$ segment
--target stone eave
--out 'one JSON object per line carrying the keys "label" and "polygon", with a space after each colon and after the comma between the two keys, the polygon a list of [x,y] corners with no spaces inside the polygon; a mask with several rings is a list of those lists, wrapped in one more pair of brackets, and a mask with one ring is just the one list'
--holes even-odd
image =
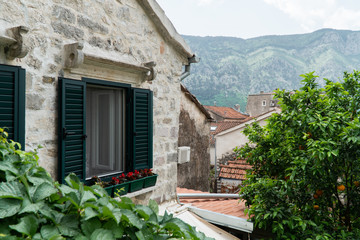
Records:
{"label": "stone eave", "polygon": [[194,55],[189,46],[177,31],[171,22],[167,17],[165,13],[158,3],[154,0],[136,0],[142,6],[144,10],[153,22],[159,31],[162,36],[173,45],[176,50],[181,54],[186,56],[188,58],[193,57]]}
{"label": "stone eave", "polygon": [[207,110],[198,100],[183,84],[179,84],[181,85],[181,89],[183,93],[184,93],[186,97],[192,101],[205,116],[208,120],[209,121],[213,122],[214,120],[211,116]]}

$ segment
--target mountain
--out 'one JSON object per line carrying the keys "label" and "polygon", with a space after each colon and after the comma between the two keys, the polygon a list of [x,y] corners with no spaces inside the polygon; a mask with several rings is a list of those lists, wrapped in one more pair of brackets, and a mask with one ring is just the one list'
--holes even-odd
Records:
{"label": "mountain", "polygon": [[209,37],[183,36],[192,49],[201,59],[200,63],[191,65],[191,75],[182,82],[204,105],[213,105],[216,100],[216,106],[227,106],[231,107],[239,103],[243,112],[246,108],[247,95],[262,91],[270,92],[277,88],[290,90],[297,89],[301,86],[300,82],[302,78],[298,75],[314,71],[316,75],[320,76],[319,81],[320,86],[324,84],[323,78],[327,78],[335,81],[342,77],[344,71],[360,70],[360,31],[322,29],[312,33],[280,36],[266,36],[248,39],[229,37]]}

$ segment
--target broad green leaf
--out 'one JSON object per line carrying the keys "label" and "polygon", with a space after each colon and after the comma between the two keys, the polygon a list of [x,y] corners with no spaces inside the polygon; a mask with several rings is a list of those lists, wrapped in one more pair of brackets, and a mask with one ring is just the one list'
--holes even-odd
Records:
{"label": "broad green leaf", "polygon": [[105,229],[96,229],[92,234],[90,238],[90,240],[115,240],[115,238],[113,234],[112,235],[112,231]]}
{"label": "broad green leaf", "polygon": [[0,185],[0,198],[14,198],[22,200],[24,195],[23,194],[24,188],[22,184],[20,182],[16,181],[13,181],[9,182],[1,182]]}
{"label": "broad green leaf", "polygon": [[[35,203],[31,203],[27,205],[23,208],[21,210],[19,213],[19,214],[26,213],[33,213],[35,214],[45,205],[44,202],[39,202]],[[24,207],[24,204],[23,205]]]}
{"label": "broad green leaf", "polygon": [[78,235],[75,239],[76,240],[90,240],[88,238],[82,235]]}
{"label": "broad green leaf", "polygon": [[9,227],[14,230],[20,233],[24,234],[28,236],[32,236],[36,233],[38,226],[38,220],[35,216],[31,215],[29,215],[22,218],[21,218],[19,223],[15,225],[10,225]]}
{"label": "broad green leaf", "polygon": [[153,212],[149,207],[141,205],[136,205],[138,206],[134,206],[136,207],[134,208],[137,213],[143,218],[144,218],[145,221],[147,221],[153,213]]}
{"label": "broad green leaf", "polygon": [[11,162],[7,161],[0,161],[0,170],[3,171],[7,171],[11,173],[15,176],[18,176],[19,174],[19,172],[17,168],[15,167],[14,166]]}
{"label": "broad green leaf", "polygon": [[149,202],[149,206],[155,214],[159,214],[159,209],[158,205],[156,201],[152,199],[150,199]]}
{"label": "broad green leaf", "polygon": [[16,214],[20,211],[22,201],[17,199],[0,199],[0,219],[12,216]]}
{"label": "broad green leaf", "polygon": [[142,224],[138,217],[131,211],[127,209],[121,209],[122,217],[122,219],[139,229],[141,229],[143,225]]}
{"label": "broad green leaf", "polygon": [[114,217],[116,222],[119,223],[120,223],[122,215],[121,210],[121,209],[116,208],[112,210],[112,213]]}
{"label": "broad green leaf", "polygon": [[51,177],[48,172],[47,172],[42,168],[40,167],[35,169],[37,170],[27,176],[28,181],[34,184],[35,185],[39,185],[43,183],[44,182],[53,183],[53,179]]}
{"label": "broad green leaf", "polygon": [[138,231],[135,233],[138,239],[139,240],[146,240],[142,232],[140,231]]}
{"label": "broad green leaf", "polygon": [[80,204],[82,207],[84,203],[88,201],[95,201],[96,199],[96,197],[92,192],[88,191],[84,191],[84,195],[83,193],[80,203]]}
{"label": "broad green leaf", "polygon": [[53,237],[58,237],[60,233],[59,232],[57,228],[58,227],[56,227],[52,225],[46,225],[42,226],[40,231],[42,238],[47,239],[51,239]]}
{"label": "broad green leaf", "polygon": [[57,235],[52,237],[48,240],[66,240],[66,238],[65,238],[60,235]]}
{"label": "broad green leaf", "polygon": [[63,184],[58,187],[62,194],[68,194],[72,192],[76,192],[76,190],[66,185]]}
{"label": "broad green leaf", "polygon": [[61,234],[69,237],[73,237],[79,234],[79,221],[77,217],[77,215],[64,215],[61,219],[61,220],[58,226],[57,226]]}
{"label": "broad green leaf", "polygon": [[115,238],[122,238],[123,236],[124,231],[122,227],[123,226],[120,226],[114,221],[111,220],[109,221],[105,224],[104,224],[103,228],[106,229],[111,230]]}
{"label": "broad green leaf", "polygon": [[40,200],[42,200],[46,198],[51,196],[53,194],[57,193],[57,189],[54,186],[47,182],[44,182],[38,186],[33,196],[33,201],[36,202]]}
{"label": "broad green leaf", "polygon": [[92,219],[85,221],[81,224],[81,228],[83,233],[88,237],[90,237],[95,230],[101,228],[101,224],[100,220],[96,218],[92,218]]}
{"label": "broad green leaf", "polygon": [[67,199],[73,203],[76,207],[77,208],[81,207],[80,206],[80,193],[78,192],[71,192],[67,194],[66,195]]}
{"label": "broad green leaf", "polygon": [[69,174],[65,179],[65,182],[71,187],[75,189],[79,189],[79,185],[81,184],[79,178],[73,173]]}
{"label": "broad green leaf", "polygon": [[85,210],[85,216],[84,220],[88,220],[99,215],[99,213],[92,208],[90,207],[86,207]]}

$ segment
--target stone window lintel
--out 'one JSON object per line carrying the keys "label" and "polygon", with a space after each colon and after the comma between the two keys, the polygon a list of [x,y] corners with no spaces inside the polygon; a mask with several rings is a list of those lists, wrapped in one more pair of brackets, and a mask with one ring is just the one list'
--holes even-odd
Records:
{"label": "stone window lintel", "polygon": [[105,52],[93,53],[84,49],[83,43],[79,42],[74,43],[65,45],[64,48],[65,59],[64,68],[72,72],[77,72],[76,69],[82,68],[86,68],[86,66],[91,66],[118,71],[125,72],[132,74],[140,75],[143,82],[144,81],[151,81],[155,79],[156,73],[154,68],[157,64],[154,62],[150,62],[139,64],[127,62],[120,59],[107,58],[99,55]]}

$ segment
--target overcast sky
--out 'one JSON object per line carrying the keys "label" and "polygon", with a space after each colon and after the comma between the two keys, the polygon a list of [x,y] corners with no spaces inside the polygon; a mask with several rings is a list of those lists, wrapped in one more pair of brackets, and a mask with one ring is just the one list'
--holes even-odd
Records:
{"label": "overcast sky", "polygon": [[277,35],[303,33],[308,33],[323,28],[345,29],[352,30],[360,30],[360,0],[156,0],[164,10],[166,14],[180,34],[200,36],[230,36],[244,38],[249,38],[266,35]]}

